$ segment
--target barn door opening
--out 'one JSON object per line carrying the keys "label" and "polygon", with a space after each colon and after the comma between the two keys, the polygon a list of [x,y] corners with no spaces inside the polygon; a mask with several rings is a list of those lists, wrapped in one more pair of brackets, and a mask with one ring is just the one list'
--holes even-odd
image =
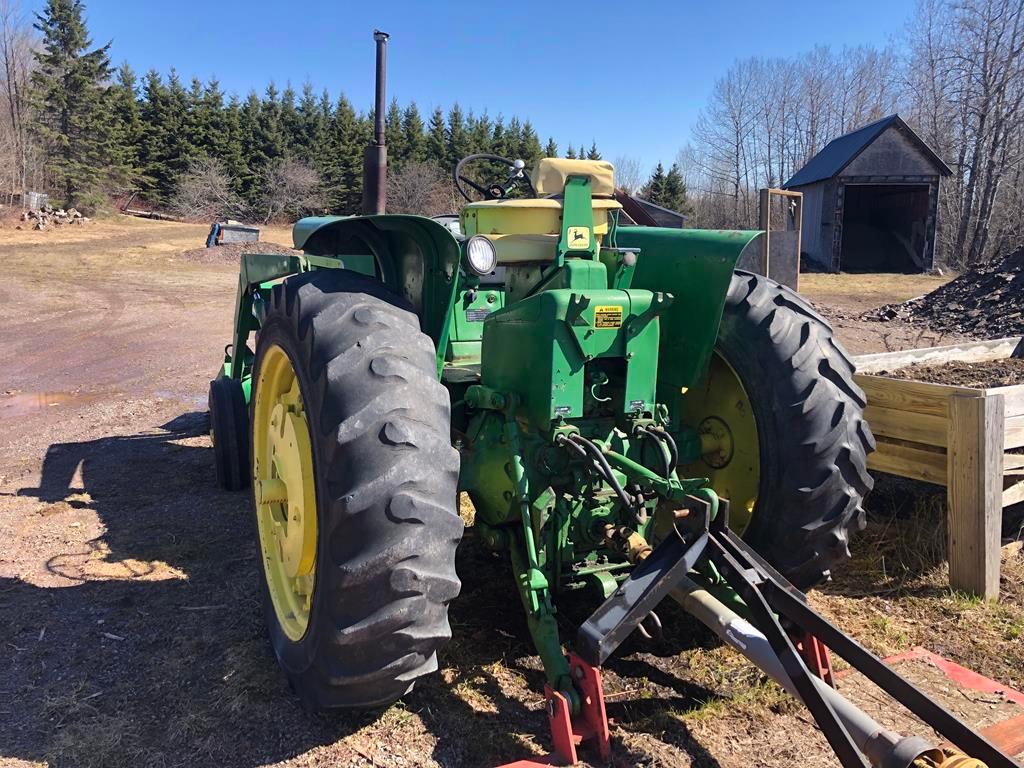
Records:
{"label": "barn door opening", "polygon": [[861,184],[847,184],[844,188],[840,269],[845,272],[893,272],[904,273],[921,272],[925,267],[929,202],[929,185]]}

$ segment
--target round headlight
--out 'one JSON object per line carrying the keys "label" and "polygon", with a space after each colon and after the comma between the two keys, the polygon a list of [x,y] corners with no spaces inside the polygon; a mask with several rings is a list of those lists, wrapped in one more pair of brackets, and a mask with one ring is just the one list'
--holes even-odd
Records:
{"label": "round headlight", "polygon": [[470,238],[467,243],[466,250],[468,265],[473,272],[481,276],[489,275],[496,267],[497,257],[494,245],[488,238],[478,235]]}

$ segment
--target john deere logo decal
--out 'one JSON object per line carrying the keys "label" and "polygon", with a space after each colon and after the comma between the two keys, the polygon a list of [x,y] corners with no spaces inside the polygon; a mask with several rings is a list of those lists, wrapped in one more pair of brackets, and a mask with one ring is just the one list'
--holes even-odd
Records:
{"label": "john deere logo decal", "polygon": [[587,250],[590,246],[590,231],[588,227],[571,226],[567,228],[568,244],[568,248],[576,250]]}
{"label": "john deere logo decal", "polygon": [[618,328],[622,326],[623,310],[621,306],[613,305],[599,305],[595,307],[594,324],[594,328]]}

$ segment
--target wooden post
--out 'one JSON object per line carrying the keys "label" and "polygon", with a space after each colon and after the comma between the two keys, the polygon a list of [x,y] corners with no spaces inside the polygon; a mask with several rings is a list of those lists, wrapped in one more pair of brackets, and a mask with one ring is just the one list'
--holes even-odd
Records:
{"label": "wooden post", "polygon": [[955,395],[949,398],[949,422],[947,461],[948,533],[948,553],[951,587],[988,599],[998,599],[1002,511],[1004,398],[1000,395],[981,397]]}
{"label": "wooden post", "polygon": [[761,274],[769,277],[770,234],[770,216],[771,190],[763,187],[759,192],[759,228],[765,232],[762,237],[761,270]]}

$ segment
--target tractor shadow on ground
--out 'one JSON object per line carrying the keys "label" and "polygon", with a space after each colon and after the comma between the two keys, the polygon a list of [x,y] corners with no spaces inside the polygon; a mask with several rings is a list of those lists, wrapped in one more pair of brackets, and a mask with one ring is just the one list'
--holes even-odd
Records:
{"label": "tractor shadow on ground", "polygon": [[[39,527],[27,540],[62,586],[43,588],[19,579],[0,579],[0,643],[4,650],[0,673],[0,757],[78,766],[255,766],[280,761],[341,739],[374,722],[378,713],[314,716],[303,712],[280,673],[265,636],[257,591],[255,547],[248,495],[220,491],[214,481],[205,413],[187,413],[151,432],[48,447],[39,488],[22,488],[17,495],[25,499],[22,528]],[[86,542],[78,535],[84,510],[95,514],[104,530]],[[356,755],[347,749],[339,757]]]}
{"label": "tractor shadow on ground", "polygon": [[[257,588],[257,559],[249,495],[225,493],[215,486],[205,413],[186,413],[148,433],[49,446],[39,487],[18,490],[28,564],[39,553],[56,586],[36,586],[23,579],[0,579],[0,641],[6,660],[0,667],[0,757],[78,766],[256,766],[279,762],[325,746],[333,763],[366,763],[377,742],[388,743],[410,765],[431,757],[443,766],[486,766],[520,758],[547,747],[547,721],[542,699],[544,675],[532,647],[507,563],[467,540],[457,558],[464,591],[451,607],[453,641],[439,654],[442,673],[425,678],[401,703],[384,712],[307,714],[291,693],[267,642]],[[650,726],[658,707],[684,712],[716,696],[661,669],[649,649],[612,660],[608,673],[617,677],[646,676],[660,694],[657,699],[612,698],[615,765],[641,765],[652,758],[624,743]],[[675,719],[669,741],[689,754],[696,766],[718,765]],[[76,528],[96,519],[102,527],[97,536],[83,542]]]}

